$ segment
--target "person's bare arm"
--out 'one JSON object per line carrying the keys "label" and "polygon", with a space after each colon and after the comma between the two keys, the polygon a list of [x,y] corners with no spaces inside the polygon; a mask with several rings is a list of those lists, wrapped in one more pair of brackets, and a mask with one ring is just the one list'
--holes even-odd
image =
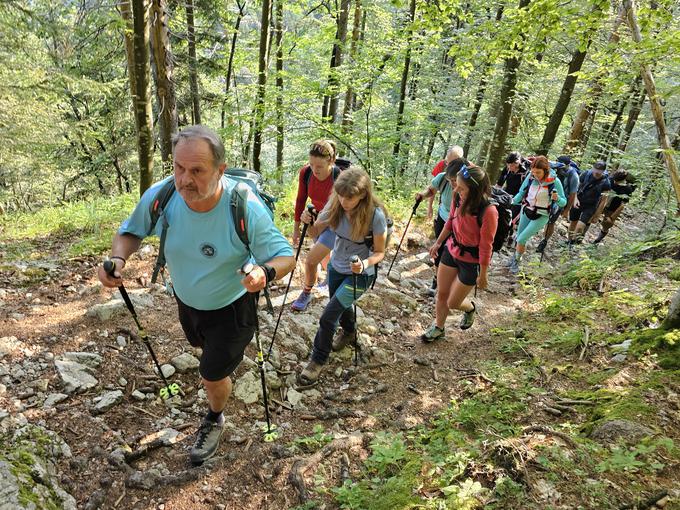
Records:
{"label": "person's bare arm", "polygon": [[97,275],[102,284],[107,287],[114,288],[122,285],[122,277],[121,270],[125,267],[126,261],[130,256],[139,249],[142,239],[131,234],[115,234],[112,244],[111,255],[111,259],[115,266],[114,273],[114,277],[109,276],[104,270],[103,266],[98,266]]}

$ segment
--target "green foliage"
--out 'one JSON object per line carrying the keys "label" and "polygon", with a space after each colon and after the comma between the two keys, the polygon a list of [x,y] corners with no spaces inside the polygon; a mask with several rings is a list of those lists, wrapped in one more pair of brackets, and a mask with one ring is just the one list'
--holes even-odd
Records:
{"label": "green foliage", "polygon": [[322,447],[333,439],[332,434],[325,433],[322,425],[318,424],[314,426],[312,436],[298,437],[292,442],[292,447],[305,453],[309,453],[317,450]]}
{"label": "green foliage", "polygon": [[658,472],[666,467],[665,463],[658,457],[653,454],[660,449],[669,452],[676,451],[673,441],[667,438],[658,438],[648,439],[633,447],[619,446],[613,446],[609,456],[596,465],[596,469],[599,473],[620,471],[633,473],[642,470],[652,473]]}

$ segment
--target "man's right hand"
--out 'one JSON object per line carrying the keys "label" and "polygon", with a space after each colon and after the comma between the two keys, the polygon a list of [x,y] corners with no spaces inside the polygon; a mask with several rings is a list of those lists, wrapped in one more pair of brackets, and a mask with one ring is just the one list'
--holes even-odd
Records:
{"label": "man's right hand", "polygon": [[122,260],[116,258],[110,261],[114,264],[114,269],[113,276],[109,276],[104,269],[103,264],[97,267],[97,275],[101,283],[106,287],[112,288],[116,288],[122,285],[122,274],[121,272],[125,264]]}

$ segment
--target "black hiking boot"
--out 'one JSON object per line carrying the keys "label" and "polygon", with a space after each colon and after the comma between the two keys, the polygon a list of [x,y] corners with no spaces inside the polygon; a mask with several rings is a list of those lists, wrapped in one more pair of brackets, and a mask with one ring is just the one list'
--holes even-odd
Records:
{"label": "black hiking boot", "polygon": [[461,320],[460,325],[460,329],[465,330],[469,329],[474,323],[475,316],[476,312],[476,307],[474,302],[471,302],[473,308],[470,312],[465,312]]}
{"label": "black hiking boot", "polygon": [[601,242],[605,237],[607,234],[601,231],[597,238],[592,241],[592,244],[597,244]]}
{"label": "black hiking boot", "polygon": [[436,296],[437,285],[437,281],[436,277],[433,279],[431,287],[427,289],[426,293],[429,297],[433,297]]}
{"label": "black hiking boot", "polygon": [[536,249],[536,252],[539,253],[543,253],[547,245],[548,240],[545,237],[538,245]]}
{"label": "black hiking boot", "polygon": [[221,436],[224,430],[224,418],[221,416],[217,422],[204,419],[199,428],[196,441],[189,452],[190,460],[193,465],[200,465],[215,454],[219,446]]}

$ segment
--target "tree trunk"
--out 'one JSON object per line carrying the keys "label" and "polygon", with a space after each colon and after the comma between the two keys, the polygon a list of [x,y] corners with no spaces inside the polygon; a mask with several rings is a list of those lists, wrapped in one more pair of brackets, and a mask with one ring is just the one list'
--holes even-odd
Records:
{"label": "tree trunk", "polygon": [[668,313],[662,324],[663,329],[680,329],[680,288],[674,295],[669,306]]}
{"label": "tree trunk", "polygon": [[276,7],[276,23],[275,27],[276,33],[276,45],[277,49],[276,56],[276,88],[277,92],[276,99],[276,117],[277,135],[276,158],[277,179],[282,183],[283,175],[284,128],[283,95],[284,90],[283,75],[283,0],[277,0]]}
{"label": "tree trunk", "polygon": [[252,130],[253,136],[253,169],[260,173],[262,164],[260,160],[262,144],[262,135],[265,107],[265,99],[267,75],[268,48],[269,30],[270,0],[263,0],[262,5],[260,33],[259,61],[258,72],[258,83],[257,96],[254,113]]}
{"label": "tree trunk", "polygon": [[[500,95],[500,111],[496,120],[493,138],[489,152],[489,159],[485,166],[491,182],[495,182],[499,174],[502,161],[506,151],[505,144],[508,132],[512,111],[513,102],[516,90],[517,78],[517,74],[521,61],[521,55],[515,55],[505,60],[505,69],[503,82]],[[520,0],[519,5],[519,9],[523,9],[529,5],[530,0]],[[514,51],[519,51],[516,47]]]}
{"label": "tree trunk", "polygon": [[636,97],[631,105],[628,115],[627,121],[622,135],[618,145],[618,153],[621,154],[625,153],[631,135],[640,113],[646,97],[646,90],[642,86]]}
{"label": "tree trunk", "polygon": [[621,126],[623,115],[628,105],[634,101],[638,97],[642,82],[641,76],[637,76],[632,84],[629,92],[626,97],[615,101],[614,106],[616,113],[614,119],[604,129],[604,140],[601,145],[597,160],[601,159],[610,163],[615,154],[618,143],[621,133]]}
{"label": "tree trunk", "polygon": [[[562,152],[576,156],[581,155],[586,145],[589,132],[588,125],[592,126],[593,119],[591,117],[595,116],[603,90],[603,82],[607,75],[607,71],[603,71],[600,75],[596,77],[586,94],[586,99],[580,107],[573,123],[566,143]],[[609,46],[617,44],[620,38],[618,31],[620,26],[624,19],[625,13],[624,9],[621,7],[614,22],[608,42]]]}
{"label": "tree trunk", "polygon": [[239,10],[234,26],[227,67],[227,71],[225,81],[225,90],[224,92],[225,96],[222,102],[221,119],[221,128],[225,129],[226,109],[226,99],[228,96],[230,88],[233,69],[233,62],[237,40],[241,22],[245,14],[245,10],[247,2],[246,0],[243,1],[237,0],[237,6]]}
{"label": "tree trunk", "polygon": [[[344,102],[342,122],[342,132],[345,136],[349,131],[353,123],[353,114],[355,102],[354,91],[351,82],[347,88]],[[352,36],[350,52],[350,60],[353,61],[356,59],[357,49],[361,33],[362,15],[362,9],[361,0],[355,0],[355,6],[354,15]]]}
{"label": "tree trunk", "polygon": [[482,105],[488,80],[488,63],[487,61],[480,71],[481,78],[478,87],[472,112],[469,121],[468,120],[467,132],[463,148],[464,154],[466,158],[469,158],[469,152],[471,145],[474,131]]}
{"label": "tree trunk", "polygon": [[416,4],[416,0],[410,0],[409,17],[407,23],[407,29],[408,33],[406,41],[406,51],[400,87],[400,96],[397,117],[395,141],[393,148],[393,157],[395,164],[399,169],[399,173],[403,175],[406,168],[406,161],[400,162],[401,138],[401,133],[403,125],[403,116],[405,108],[406,93],[411,57],[411,43],[413,36],[413,25],[415,20]]}
{"label": "tree trunk", "polygon": [[[675,192],[678,209],[680,212],[680,178],[678,174],[678,168],[673,156],[673,152],[666,129],[662,106],[658,97],[653,76],[650,67],[646,64],[642,64],[641,73],[650,102],[652,112],[657,128],[657,133],[665,164],[668,171],[673,188]],[[639,44],[642,42],[641,34],[636,15],[635,9],[631,0],[624,0],[623,5],[626,11],[628,25],[630,27],[633,40]]]}
{"label": "tree trunk", "polygon": [[339,82],[337,72],[342,63],[344,49],[346,41],[350,4],[350,0],[341,0],[336,19],[336,34],[331,57],[327,90],[323,100],[322,117],[331,123],[335,123],[337,115],[339,92]]}
{"label": "tree trunk", "polygon": [[[140,196],[150,187],[153,181],[153,125],[150,95],[149,62],[149,3],[144,0],[133,0],[129,2],[121,2],[121,15],[128,25],[132,19],[132,45],[126,44],[126,48],[128,52],[128,65],[133,64],[129,71],[137,135],[138,158],[140,170]],[[132,55],[129,54],[130,46],[132,50]]]}
{"label": "tree trunk", "polygon": [[580,70],[584,62],[591,40],[588,39],[586,47],[583,51],[577,48],[573,54],[568,67],[568,72],[566,76],[557,102],[551,114],[543,135],[542,139],[536,152],[541,155],[547,155],[554,141],[564,116],[568,107],[578,78],[577,74]]}
{"label": "tree trunk", "polygon": [[194,10],[193,0],[185,0],[185,4],[187,20],[187,31],[189,62],[189,71],[190,87],[192,102],[192,124],[201,124],[201,118],[199,97],[197,73],[197,63],[195,39]]}
{"label": "tree trunk", "polygon": [[153,52],[153,66],[159,112],[159,134],[163,172],[164,176],[172,170],[172,156],[171,137],[178,127],[175,88],[173,74],[174,68],[168,30],[168,18],[165,0],[153,0],[151,11],[152,21],[152,30],[151,45]]}

